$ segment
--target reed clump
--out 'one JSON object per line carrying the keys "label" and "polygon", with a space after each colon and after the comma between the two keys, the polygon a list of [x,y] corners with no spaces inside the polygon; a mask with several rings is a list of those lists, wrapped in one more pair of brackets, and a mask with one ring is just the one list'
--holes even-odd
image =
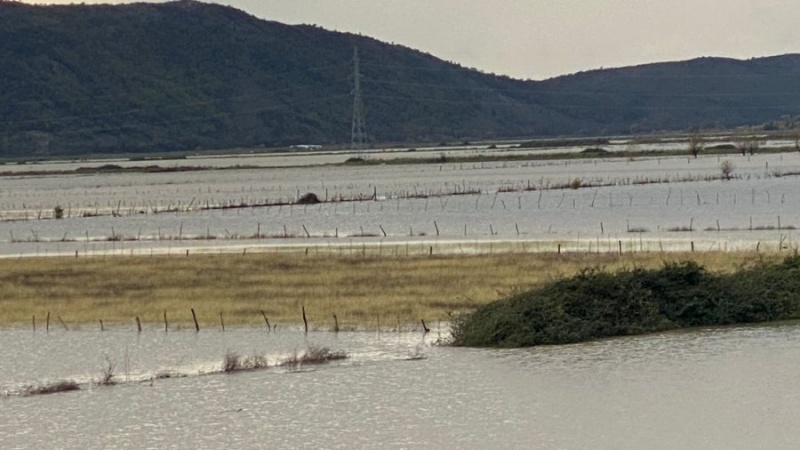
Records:
{"label": "reed clump", "polygon": [[226,351],[223,357],[222,370],[223,372],[228,373],[234,372],[242,369],[242,366],[239,354],[235,352],[231,351]]}
{"label": "reed clump", "polygon": [[244,357],[233,351],[227,350],[223,356],[223,359],[221,371],[225,373],[231,373],[241,371],[250,371],[268,368],[269,364],[267,358],[263,354],[255,352],[251,356]]}
{"label": "reed clump", "polygon": [[102,369],[100,378],[95,381],[95,384],[99,386],[113,386],[117,384],[115,377],[116,362],[115,364],[107,354],[105,357],[105,364]]}
{"label": "reed clump", "polygon": [[800,256],[795,255],[777,263],[761,261],[729,273],[714,273],[694,261],[668,262],[656,269],[636,268],[612,272],[598,268],[585,269],[573,276],[563,278],[484,306],[473,313],[459,317],[453,324],[453,344],[459,346],[492,347],[518,347],[572,343],[613,336],[631,335],[685,327],[712,326],[794,319],[800,319]]}
{"label": "reed clump", "polygon": [[334,351],[326,347],[311,345],[304,351],[299,353],[296,351],[291,355],[281,361],[278,365],[282,367],[291,367],[295,368],[305,365],[315,365],[324,364],[332,361],[341,360],[348,358],[347,353],[342,351]]}
{"label": "reed clump", "polygon": [[[348,358],[348,354],[343,351],[334,351],[327,347],[315,345],[310,345],[305,350],[298,352],[296,349],[293,354],[277,362],[273,367],[277,367],[298,368],[305,365],[318,365]],[[257,353],[247,357],[241,357],[238,353],[228,350],[223,357],[221,373],[230,373],[266,369],[271,367],[267,359],[263,354]]]}

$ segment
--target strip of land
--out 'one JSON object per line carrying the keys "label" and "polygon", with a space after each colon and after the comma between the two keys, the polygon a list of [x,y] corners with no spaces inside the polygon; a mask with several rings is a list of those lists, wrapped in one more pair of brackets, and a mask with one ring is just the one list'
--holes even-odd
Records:
{"label": "strip of land", "polygon": [[666,261],[694,260],[712,271],[728,273],[756,259],[777,260],[784,255],[749,252],[645,253],[605,254],[589,253],[513,253],[448,256],[368,256],[306,255],[302,253],[267,253],[182,256],[134,256],[22,258],[0,260],[0,326],[32,327],[34,319],[39,330],[43,329],[49,312],[51,330],[99,327],[101,319],[106,327],[134,327],[137,316],[145,328],[163,329],[165,312],[170,330],[194,329],[190,309],[195,309],[201,327],[220,327],[220,312],[226,325],[265,326],[264,314],[273,326],[302,325],[301,309],[305,308],[310,329],[328,330],[333,328],[333,314],[337,316],[341,329],[375,329],[380,322],[381,329],[421,330],[421,319],[430,325],[449,320],[450,314],[470,310],[517,291],[531,288],[589,267],[603,267],[610,271],[635,267],[659,267]]}

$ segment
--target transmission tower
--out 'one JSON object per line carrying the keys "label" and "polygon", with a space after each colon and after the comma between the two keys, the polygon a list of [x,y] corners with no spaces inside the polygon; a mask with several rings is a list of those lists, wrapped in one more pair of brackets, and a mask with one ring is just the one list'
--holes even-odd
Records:
{"label": "transmission tower", "polygon": [[363,101],[361,89],[360,70],[358,48],[354,46],[353,67],[354,67],[353,78],[354,87],[352,92],[353,98],[351,138],[351,149],[362,150],[366,148],[368,144],[368,140],[366,130]]}

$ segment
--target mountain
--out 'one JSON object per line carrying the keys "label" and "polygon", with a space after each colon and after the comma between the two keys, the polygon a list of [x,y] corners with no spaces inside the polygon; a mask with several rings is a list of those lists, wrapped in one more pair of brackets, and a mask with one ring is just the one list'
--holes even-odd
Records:
{"label": "mountain", "polygon": [[743,60],[721,58],[700,58],[688,61],[651,64],[624,68],[592,71],[548,80],[537,84],[537,100],[543,105],[557,109],[565,115],[595,124],[602,130],[633,133],[657,130],[674,130],[692,127],[709,128],[722,128],[765,123],[789,116],[796,116],[800,110],[800,54]]}
{"label": "mountain", "polygon": [[352,115],[353,53],[358,48],[367,131],[372,142],[431,142],[506,137],[603,134],[760,123],[800,113],[800,55],[791,55],[747,61],[708,58],[691,61],[587,72],[543,81],[521,81],[465,68],[418,51],[353,34],[333,32],[312,26],[293,26],[262,20],[230,7],[185,0],[158,4],[38,6],[0,0],[0,143],[0,156],[39,156],[281,146],[300,144],[349,144]]}

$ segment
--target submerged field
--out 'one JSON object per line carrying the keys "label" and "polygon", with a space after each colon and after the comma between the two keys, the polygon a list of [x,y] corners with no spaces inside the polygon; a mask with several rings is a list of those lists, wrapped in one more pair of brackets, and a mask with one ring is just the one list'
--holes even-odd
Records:
{"label": "submerged field", "polygon": [[[236,169],[200,172],[9,176],[0,178],[0,334],[0,405],[0,441],[10,448],[223,447],[327,448],[337,444],[353,448],[412,448],[424,443],[446,448],[550,448],[711,448],[796,448],[798,417],[795,363],[800,357],[800,326],[796,323],[697,329],[617,338],[573,345],[504,350],[468,349],[435,344],[450,337],[451,312],[463,312],[570,277],[588,267],[603,267],[612,274],[692,259],[715,275],[778,260],[797,249],[800,154],[738,157],[733,178],[720,180],[717,157],[586,160],[302,168],[294,156],[279,157],[291,169]],[[329,364],[287,369],[282,362],[316,346],[349,357]],[[272,368],[226,375],[231,354]],[[307,191],[329,201],[314,205],[294,203]],[[81,388],[72,392],[41,397],[53,386]],[[115,368],[116,389],[101,383]],[[191,310],[197,313],[201,332],[195,334]],[[310,332],[302,330],[302,309],[306,310]],[[63,219],[53,219],[57,205],[62,207]],[[277,330],[265,332],[265,316]],[[219,163],[237,166],[243,157]],[[332,334],[336,314],[341,332]],[[423,319],[432,333],[421,333]]]}
{"label": "submerged field", "polygon": [[[463,149],[444,155],[440,163],[396,165],[325,165],[329,155],[288,155],[261,157],[271,168],[252,168],[253,158],[241,155],[207,160],[208,166],[223,165],[227,170],[180,171],[195,162],[170,161],[170,173],[103,173],[104,161],[40,164],[50,176],[20,170],[0,179],[0,325],[46,326],[49,312],[51,327],[131,326],[137,317],[147,327],[172,328],[193,328],[191,308],[203,327],[228,325],[300,325],[304,307],[312,329],[332,329],[335,314],[342,329],[413,329],[450,319],[450,313],[474,309],[500,297],[590,267],[657,267],[664,261],[692,259],[714,271],[729,271],[761,254],[797,250],[796,230],[800,227],[800,191],[794,178],[800,173],[800,153],[729,155],[734,172],[723,178],[719,155],[668,156],[683,143],[672,143],[657,150],[665,155],[637,158],[608,155],[556,161],[449,162],[451,157],[536,155],[548,149]],[[373,163],[388,155],[376,151],[368,156]],[[320,203],[300,201],[313,193]],[[82,165],[95,166],[96,171],[80,171]],[[62,173],[63,167],[74,167],[75,173]]]}
{"label": "submerged field", "polygon": [[220,315],[227,325],[265,325],[264,314],[273,326],[302,326],[301,309],[305,308],[310,328],[321,330],[332,330],[334,313],[343,329],[421,329],[421,319],[431,326],[440,321],[449,321],[449,313],[471,310],[506,295],[575,273],[587,267],[604,267],[609,270],[638,267],[660,267],[664,262],[692,260],[714,272],[728,272],[755,260],[777,260],[781,254],[766,255],[749,252],[686,252],[609,254],[504,253],[450,256],[364,256],[306,255],[302,253],[270,253],[137,257],[25,258],[0,260],[0,321],[3,325],[32,326],[34,319],[41,330],[49,312],[51,328],[99,327],[101,319],[105,326],[134,326],[136,316],[147,327],[163,328],[165,312],[170,329],[194,328],[190,310],[194,309],[202,327],[220,327]]}

